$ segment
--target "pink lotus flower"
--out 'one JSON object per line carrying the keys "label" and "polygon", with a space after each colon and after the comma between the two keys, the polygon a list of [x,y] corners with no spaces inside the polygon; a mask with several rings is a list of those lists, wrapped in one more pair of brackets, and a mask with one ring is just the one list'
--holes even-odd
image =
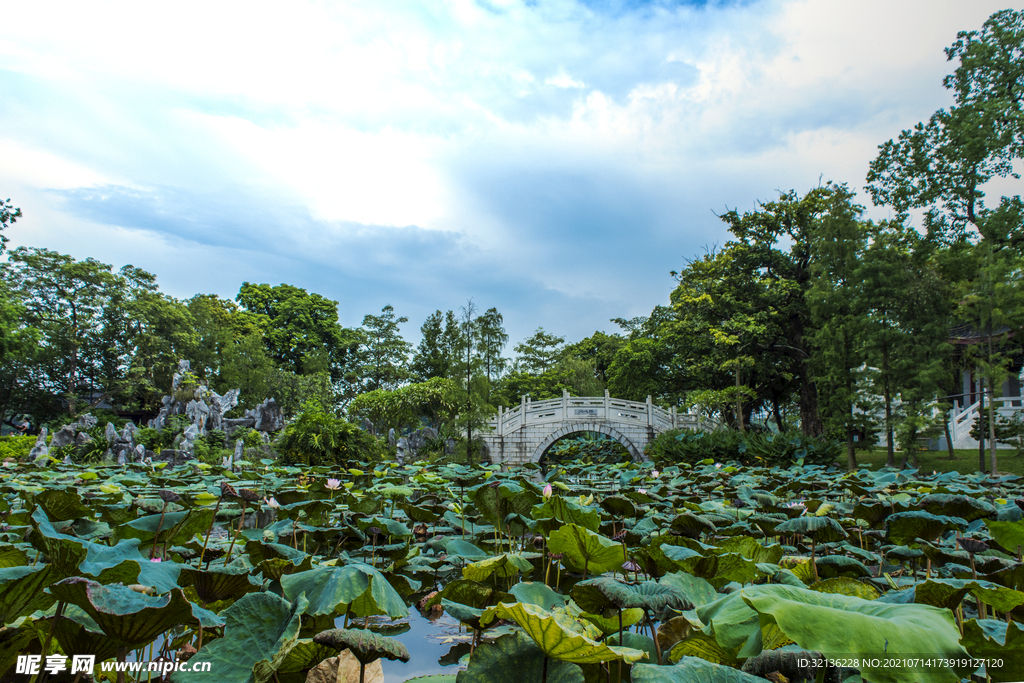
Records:
{"label": "pink lotus flower", "polygon": [[660,474],[660,471],[656,470],[652,470],[650,474],[650,476],[654,478],[658,478]]}
{"label": "pink lotus flower", "polygon": [[151,562],[161,562],[162,560],[162,558],[151,558]]}
{"label": "pink lotus flower", "polygon": [[547,499],[551,497],[553,493],[553,486],[549,483],[545,485],[542,494],[543,498]]}
{"label": "pink lotus flower", "polygon": [[336,490],[340,488],[341,482],[339,479],[329,478],[326,482],[325,487],[331,490]]}
{"label": "pink lotus flower", "polygon": [[647,489],[643,488],[641,488],[637,491],[641,494],[647,495]]}

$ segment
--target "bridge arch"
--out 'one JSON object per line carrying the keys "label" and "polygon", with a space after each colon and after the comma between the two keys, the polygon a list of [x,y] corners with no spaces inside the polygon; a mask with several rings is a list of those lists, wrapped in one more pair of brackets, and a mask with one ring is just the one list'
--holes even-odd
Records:
{"label": "bridge arch", "polygon": [[633,460],[639,462],[647,459],[645,455],[624,435],[617,430],[607,425],[598,423],[578,423],[564,426],[548,435],[538,446],[530,458],[531,462],[538,463],[550,447],[558,440],[573,433],[590,432],[601,433],[615,440],[626,448]]}

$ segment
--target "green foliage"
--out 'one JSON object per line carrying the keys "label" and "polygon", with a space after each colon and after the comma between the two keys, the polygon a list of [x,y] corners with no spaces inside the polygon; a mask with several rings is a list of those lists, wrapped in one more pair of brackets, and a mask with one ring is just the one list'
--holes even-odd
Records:
{"label": "green foliage", "polygon": [[841,454],[842,448],[840,443],[827,437],[808,437],[795,430],[772,434],[723,430],[707,433],[684,430],[671,430],[660,435],[647,446],[647,456],[661,465],[683,463],[692,464],[711,459],[718,463],[737,461],[746,465],[783,466],[795,463],[833,465]]}
{"label": "green foliage", "polygon": [[0,437],[0,462],[9,458],[16,460],[20,460],[28,456],[38,437],[30,435],[13,435],[9,436]]}
{"label": "green foliage", "polygon": [[369,315],[364,316],[361,331],[361,338],[359,375],[364,391],[371,391],[396,388],[409,378],[408,357],[412,346],[401,337],[399,325],[408,322],[408,317],[397,317],[391,305],[386,305],[379,316]]}
{"label": "green foliage", "polygon": [[280,432],[275,445],[283,460],[288,463],[310,465],[344,465],[361,461],[378,461],[385,455],[386,449],[378,439],[345,420],[327,412],[319,403],[306,403],[301,412]]}
{"label": "green foliage", "polygon": [[589,434],[571,438],[565,438],[558,441],[549,448],[544,458],[549,467],[556,463],[575,461],[591,463],[616,463],[630,460],[630,455],[624,446],[617,441],[602,434]]}
{"label": "green foliage", "polygon": [[430,424],[437,424],[450,420],[457,412],[457,385],[453,380],[442,377],[434,377],[423,382],[411,384],[391,390],[381,389],[359,395],[348,405],[348,417],[355,422],[368,419],[381,434],[392,428],[399,432],[404,428],[416,428],[424,419]]}

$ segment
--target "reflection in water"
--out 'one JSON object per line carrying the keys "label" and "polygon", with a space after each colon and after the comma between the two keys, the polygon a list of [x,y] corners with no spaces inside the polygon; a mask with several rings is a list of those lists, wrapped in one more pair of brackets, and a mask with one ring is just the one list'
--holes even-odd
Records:
{"label": "reflection in water", "polygon": [[[414,608],[410,608],[410,617],[398,621],[398,623],[408,623],[409,629],[399,634],[388,633],[406,645],[410,654],[410,661],[406,663],[389,660],[382,660],[384,683],[400,683],[417,676],[445,673],[454,674],[462,667],[452,665],[443,667],[438,660],[448,654],[452,647],[461,642],[469,642],[472,634],[460,627],[460,623],[446,614],[433,621],[427,620]],[[389,619],[383,618],[381,625],[389,623]],[[386,633],[385,629],[375,629],[382,633]]]}

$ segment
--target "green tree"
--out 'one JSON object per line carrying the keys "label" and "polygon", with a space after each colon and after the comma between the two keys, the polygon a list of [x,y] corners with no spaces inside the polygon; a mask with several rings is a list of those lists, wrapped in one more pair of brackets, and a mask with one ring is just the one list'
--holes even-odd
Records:
{"label": "green tree", "polygon": [[362,323],[362,344],[360,351],[362,361],[360,367],[359,376],[365,391],[396,388],[409,379],[410,375],[408,366],[411,344],[404,340],[400,334],[399,325],[409,322],[407,317],[396,317],[392,305],[385,305],[380,316],[366,315]]}
{"label": "green tree", "polygon": [[515,360],[515,369],[536,374],[541,374],[555,365],[561,352],[561,347],[566,339],[546,332],[540,326],[531,337],[513,347],[518,356]]}
{"label": "green tree", "polygon": [[476,319],[476,327],[478,335],[477,345],[482,365],[482,370],[487,379],[489,384],[493,384],[504,371],[508,364],[508,360],[502,357],[502,351],[508,342],[509,338],[503,326],[503,318],[496,308],[491,307]]}
{"label": "green tree", "polygon": [[1021,215],[1021,196],[1004,197],[995,211],[984,206],[984,186],[995,177],[1021,177],[1012,168],[1024,153],[1024,11],[1004,10],[991,15],[980,31],[959,32],[956,42],[945,50],[949,62],[959,58],[960,66],[943,80],[944,86],[954,92],[955,105],[934,113],[927,123],[920,123],[880,146],[878,156],[870,164],[867,187],[875,203],[889,205],[902,214],[914,208],[926,209],[926,223],[931,231],[946,240],[960,239],[972,228],[984,238],[995,241],[998,248],[1024,245],[1024,227],[1020,221],[989,222],[996,211]]}
{"label": "green tree", "polygon": [[269,355],[279,367],[297,374],[305,374],[323,369],[323,360],[326,354],[334,380],[341,379],[358,345],[359,338],[355,331],[343,329],[338,320],[337,302],[288,284],[273,286],[245,282],[240,289],[237,300],[244,309],[255,316],[255,322],[260,330]]}
{"label": "green tree", "polygon": [[459,412],[456,421],[457,426],[466,432],[465,448],[467,464],[473,464],[476,446],[473,435],[486,429],[487,422],[495,410],[488,400],[490,393],[490,382],[484,371],[484,364],[481,352],[480,333],[480,317],[475,317],[476,307],[471,298],[465,306],[461,307],[460,326],[461,335],[454,369],[456,374],[458,386],[457,401]]}
{"label": "green tree", "polygon": [[565,346],[562,352],[563,358],[570,358],[587,361],[592,364],[596,378],[603,384],[608,384],[608,371],[617,352],[625,346],[627,340],[620,334],[608,334],[596,330],[592,335],[578,342]]}
{"label": "green tree", "polygon": [[444,314],[438,310],[429,315],[421,327],[421,339],[410,365],[412,376],[418,381],[422,382],[437,377],[446,378],[452,376],[452,366],[461,333],[457,319],[451,309]]}

